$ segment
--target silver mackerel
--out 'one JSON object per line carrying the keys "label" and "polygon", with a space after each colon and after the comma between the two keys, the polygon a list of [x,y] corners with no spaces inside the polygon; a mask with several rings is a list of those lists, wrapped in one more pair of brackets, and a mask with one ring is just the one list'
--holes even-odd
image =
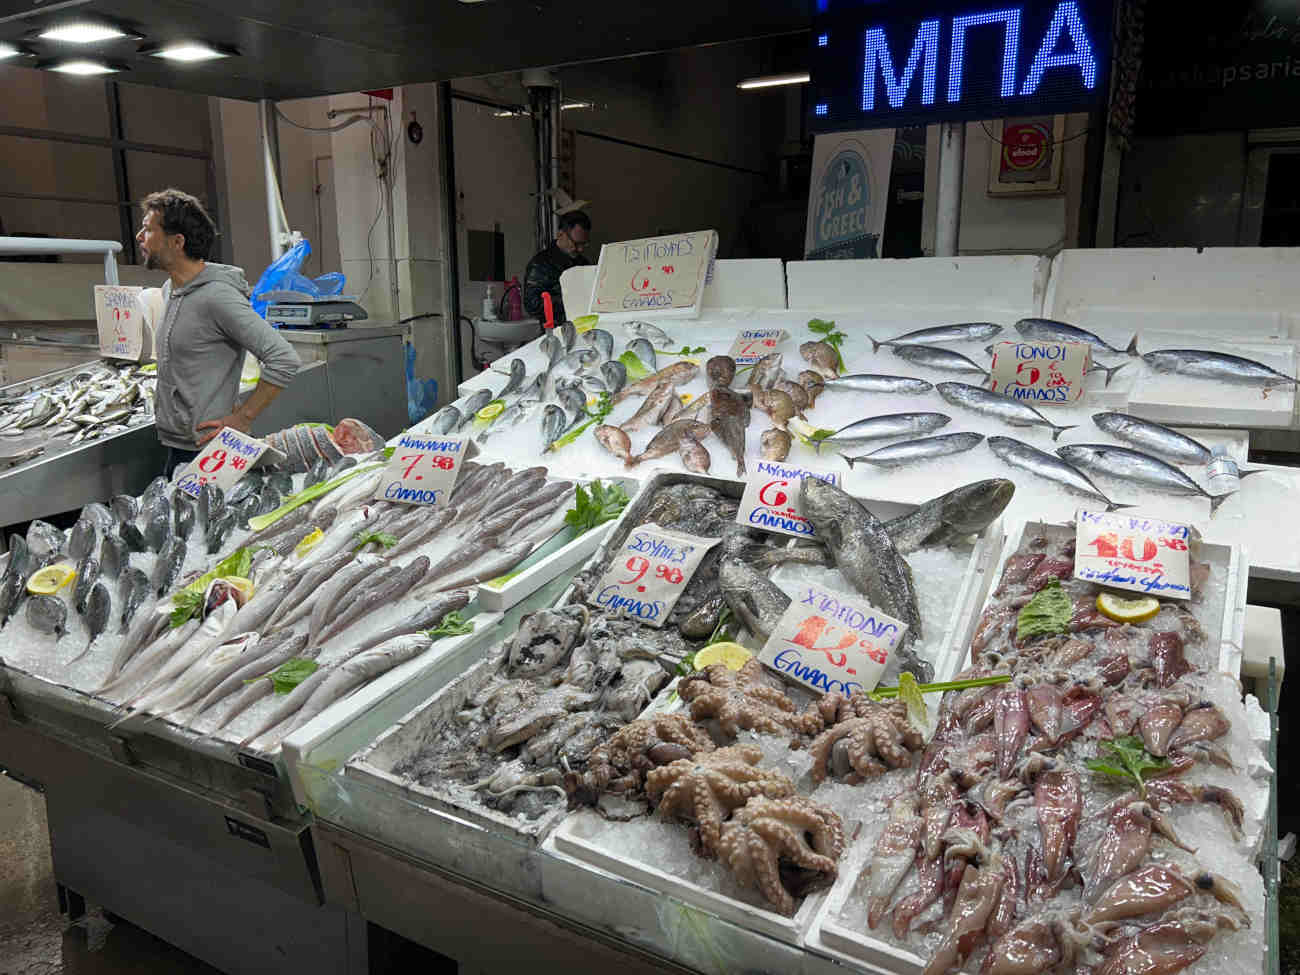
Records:
{"label": "silver mackerel", "polygon": [[995,436],[989,438],[988,443],[994,454],[1008,464],[1070,488],[1080,494],[1101,501],[1108,511],[1134,506],[1113,502],[1083,473],[1060,458],[1013,438]]}
{"label": "silver mackerel", "polygon": [[1002,331],[1003,326],[990,322],[966,322],[918,329],[887,340],[879,341],[867,336],[873,345],[873,352],[878,352],[882,346],[926,345],[930,343],[978,341],[994,337]]}
{"label": "silver mackerel", "polygon": [[1027,404],[970,384],[951,382],[937,384],[937,390],[942,398],[953,405],[995,417],[1012,426],[1044,426],[1052,429],[1052,439],[1056,440],[1064,430],[1073,429],[1074,425],[1055,425],[1035,408]]}

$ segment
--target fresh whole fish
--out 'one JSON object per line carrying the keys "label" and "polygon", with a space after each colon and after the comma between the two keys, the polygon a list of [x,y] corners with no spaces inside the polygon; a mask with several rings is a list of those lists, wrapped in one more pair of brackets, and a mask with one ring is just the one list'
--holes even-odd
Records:
{"label": "fresh whole fish", "polygon": [[131,621],[137,610],[147,597],[150,589],[150,581],[143,571],[135,567],[130,567],[119,580],[124,594],[122,601],[123,607],[120,616],[120,633],[126,633]]}
{"label": "fresh whole fish", "polygon": [[133,522],[139,514],[139,503],[132,495],[117,495],[111,499],[110,506],[111,512],[119,523]]}
{"label": "fresh whole fish", "polygon": [[[799,373],[797,379],[807,392],[810,407],[815,406],[816,400],[826,388],[826,381],[820,374],[811,370],[804,370]],[[847,377],[839,377],[842,379]]]}
{"label": "fresh whole fish", "polygon": [[753,401],[754,407],[767,414],[774,426],[780,429],[785,429],[790,419],[795,416],[798,411],[794,402],[786,392],[775,388],[769,389],[754,388],[753,393]]}
{"label": "fresh whole fish", "polygon": [[847,425],[837,430],[830,436],[815,442],[815,449],[819,454],[823,445],[835,445],[861,443],[873,440],[927,433],[940,428],[952,421],[946,414],[928,412],[878,415],[866,418]]}
{"label": "fresh whole fish", "polygon": [[737,366],[735,361],[730,355],[716,355],[707,360],[705,367],[705,371],[708,383],[711,388],[729,388],[735,376]]}
{"label": "fresh whole fish", "polygon": [[1230,354],[1188,349],[1167,349],[1146,353],[1141,357],[1154,372],[1173,374],[1240,385],[1258,385],[1267,389],[1277,386],[1297,386],[1298,378],[1288,376],[1254,360]]}
{"label": "fresh whole fish", "polygon": [[94,550],[98,540],[98,531],[93,522],[84,518],[79,518],[72,530],[68,540],[67,552],[70,557],[77,560],[83,559]]}
{"label": "fresh whole fish", "polygon": [[1066,486],[1085,496],[1091,497],[1104,503],[1108,511],[1131,507],[1111,501],[1088,477],[1071,465],[1053,455],[1040,450],[1013,438],[996,436],[988,438],[989,448],[1002,460],[1012,466],[1026,470],[1039,476]]}
{"label": "fresh whole fish", "polygon": [[196,518],[196,523],[200,531],[206,535],[215,519],[223,513],[225,506],[225,500],[224,493],[220,487],[210,483],[202,486],[197,497]]}
{"label": "fresh whole fish", "polygon": [[684,437],[689,437],[696,440],[706,437],[710,432],[710,426],[688,418],[674,421],[657,433],[641,454],[630,457],[625,461],[625,466],[631,468],[647,460],[665,456],[678,450]]}
{"label": "fresh whole fish", "polygon": [[768,638],[791,601],[789,597],[765,575],[741,559],[724,555],[719,563],[718,580],[722,595],[732,612],[752,634],[764,640]]}
{"label": "fresh whole fish", "polygon": [[134,522],[122,524],[119,535],[129,552],[140,553],[148,551],[148,543],[139,527]]}
{"label": "fresh whole fish", "polygon": [[458,567],[461,571],[449,578],[445,572],[436,577],[431,574],[421,592],[438,593],[449,590],[456,590],[496,578],[514,567],[530,553],[535,543],[531,538],[521,538],[499,548],[492,544],[486,553],[482,553],[471,563],[463,562]]}
{"label": "fresh whole fish", "polygon": [[182,497],[179,493],[173,508],[173,533],[177,539],[187,540],[192,533],[196,519],[196,514],[194,504],[187,495]]}
{"label": "fresh whole fish", "polygon": [[1098,473],[1152,487],[1168,493],[1199,496],[1210,500],[1211,514],[1231,495],[1212,496],[1183,472],[1163,460],[1127,447],[1098,444],[1073,444],[1056,449],[1056,453],[1069,464],[1086,471]]}
{"label": "fresh whole fish", "polygon": [[89,638],[84,650],[68,663],[73,663],[85,656],[91,649],[95,641],[104,631],[111,615],[112,603],[108,589],[102,581],[93,586],[87,601],[87,608],[85,613],[86,623],[89,633]]}
{"label": "fresh whole fish", "polygon": [[115,531],[117,527],[117,520],[111,511],[104,505],[98,502],[92,502],[83,507],[80,517],[93,523],[99,530],[102,535],[107,535]]}
{"label": "fresh whole fish", "polygon": [[625,387],[617,394],[612,397],[611,404],[615,405],[632,395],[646,395],[661,382],[669,382],[675,386],[684,384],[695,378],[699,372],[699,366],[691,362],[679,361]]}
{"label": "fresh whole fish", "polygon": [[811,367],[813,371],[817,372],[827,379],[837,378],[839,374],[839,355],[836,349],[828,343],[821,341],[810,342],[800,344],[799,349],[801,356]]}
{"label": "fresh whole fish", "polygon": [[806,417],[804,411],[810,406],[810,399],[806,388],[800,384],[788,380],[780,379],[773,385],[773,389],[787,394],[795,406],[796,414],[802,418]]}
{"label": "fresh whole fish", "polygon": [[778,379],[783,378],[783,354],[779,352],[770,353],[759,360],[750,371],[748,383],[750,389],[770,389]]}
{"label": "fresh whole fish", "polygon": [[230,508],[226,508],[210,524],[205,536],[207,554],[214,555],[219,552],[230,534],[239,525],[240,512]]}
{"label": "fresh whole fish", "polygon": [[676,394],[674,390],[674,394],[670,397],[665,405],[663,410],[658,419],[659,425],[665,425],[679,418],[683,413],[685,408],[680,395]]}
{"label": "fresh whole fish", "polygon": [[577,338],[577,332],[576,327],[572,321],[563,321],[556,325],[555,330],[558,334],[562,343],[563,351],[568,352],[573,348]]}
{"label": "fresh whole fish", "polygon": [[601,361],[600,353],[594,348],[575,349],[560,360],[563,366],[570,369],[580,369],[595,365]]}
{"label": "fresh whole fish", "polygon": [[858,393],[890,393],[910,395],[917,395],[929,392],[935,388],[932,383],[916,378],[901,376],[869,374],[853,374],[826,381],[824,386],[828,389],[848,391]]}
{"label": "fresh whole fish", "polygon": [[476,390],[462,405],[462,417],[455,429],[461,430],[474,420],[476,413],[493,400],[494,396],[490,389],[484,389]]}
{"label": "fresh whole fish", "polygon": [[934,343],[972,341],[981,341],[998,335],[1002,330],[1002,325],[989,322],[971,322],[930,327],[912,331],[888,340],[877,341],[867,335],[873,346],[873,353],[878,351],[882,346],[895,347],[913,345],[927,345]]}
{"label": "fresh whole fish", "polygon": [[761,457],[765,460],[776,462],[784,461],[787,457],[792,444],[792,439],[788,431],[771,428],[766,430],[761,434],[760,441]]}
{"label": "fresh whole fish", "polygon": [[526,377],[526,366],[520,358],[513,358],[509,365],[509,380],[499,395],[504,397],[521,389]]}
{"label": "fresh whole fish", "polygon": [[1061,433],[1075,427],[1071,425],[1062,426],[1054,424],[1033,407],[1027,404],[970,384],[952,382],[938,383],[937,391],[950,404],[994,417],[1012,426],[1044,426],[1052,429],[1052,440],[1058,439]]}
{"label": "fresh whole fish", "polygon": [[1002,514],[1014,495],[1016,485],[1008,479],[996,478],[969,483],[925,502],[912,512],[886,522],[885,528],[899,553],[905,555],[924,547],[950,544],[981,532]]}
{"label": "fresh whole fish", "polygon": [[1016,330],[1025,338],[1032,341],[1067,341],[1087,344],[1097,351],[1118,354],[1138,355],[1136,334],[1125,349],[1119,349],[1112,346],[1095,334],[1079,327],[1057,320],[1041,318],[1025,318],[1018,321],[1015,325]]}
{"label": "fresh whole fish", "polygon": [[129,563],[129,553],[125,544],[120,538],[111,535],[105,536],[101,544],[99,559],[102,574],[110,578],[117,579]]}
{"label": "fresh whole fish", "polygon": [[594,434],[597,441],[607,450],[617,458],[627,460],[631,454],[631,446],[630,439],[625,431],[617,426],[605,424],[597,427]]}
{"label": "fresh whole fish", "polygon": [[561,436],[568,423],[567,415],[561,407],[555,404],[547,404],[544,409],[541,423],[542,439],[544,451],[549,451],[554,442]]}
{"label": "fresh whole fish", "polygon": [[345,608],[340,599],[355,586],[360,584],[385,564],[383,559],[365,555],[359,556],[333,575],[319,590],[309,621],[307,632],[309,643],[318,644],[321,631]]}
{"label": "fresh whole fish", "polygon": [[559,390],[557,394],[560,404],[567,412],[572,414],[572,418],[568,423],[564,432],[566,432],[586,418],[587,413],[586,406],[586,396],[580,387],[566,387]]}
{"label": "fresh whole fish", "polygon": [[98,559],[88,553],[77,565],[77,575],[74,587],[74,607],[79,614],[85,614],[87,603],[92,588],[99,578],[100,570]]}
{"label": "fresh whole fish", "polygon": [[922,636],[922,623],[909,568],[895,547],[883,524],[855,499],[840,489],[815,478],[804,478],[800,493],[803,512],[813,525],[817,538],[825,544],[842,575],[878,609],[907,624],[908,629],[897,648],[900,665],[923,683],[933,676],[933,666],[910,650],[910,645]]}
{"label": "fresh whole fish", "polygon": [[[687,470],[697,473],[707,473],[711,464],[711,458],[707,449],[694,437],[688,433],[683,435],[680,440],[678,452],[683,464]],[[707,425],[698,424],[708,430]]]}
{"label": "fresh whole fish", "polygon": [[153,570],[151,584],[157,596],[161,597],[169,591],[180,576],[189,547],[183,539],[177,538],[157,557]]}
{"label": "fresh whole fish", "polygon": [[738,395],[721,389],[716,389],[711,392],[712,403],[709,424],[710,428],[726,446],[736,463],[736,477],[744,477],[746,473],[745,457],[746,445],[746,432],[749,421],[749,410]]}
{"label": "fresh whole fish", "polygon": [[562,340],[551,331],[544,335],[539,343],[539,349],[542,353],[547,363],[548,369],[554,367],[564,355]]}
{"label": "fresh whole fish", "polygon": [[591,375],[583,376],[582,383],[583,389],[589,392],[597,393],[608,392],[607,387],[602,377]]}
{"label": "fresh whole fish", "polygon": [[906,465],[917,461],[952,455],[969,451],[983,441],[983,434],[960,432],[950,434],[911,440],[886,446],[870,453],[856,457],[841,454],[852,469],[858,461],[881,467],[892,467]]}
{"label": "fresh whole fish", "polygon": [[642,339],[655,343],[662,347],[671,343],[672,339],[664,330],[652,324],[641,321],[630,321],[624,323],[624,327],[628,334],[635,338]]}
{"label": "fresh whole fish", "polygon": [[66,634],[67,608],[62,599],[49,595],[34,595],[27,602],[26,617],[29,624],[39,631],[56,637],[56,641]]}
{"label": "fresh whole fish", "polygon": [[30,553],[23,536],[13,535],[9,538],[9,557],[4,574],[0,582],[0,625],[7,623],[26,594],[25,584],[31,564]]}
{"label": "fresh whole fish", "polygon": [[891,352],[896,356],[915,365],[942,371],[958,373],[977,374],[988,380],[989,371],[966,356],[951,350],[938,347],[921,345],[892,347]]}
{"label": "fresh whole fish", "polygon": [[1127,414],[1115,412],[1104,412],[1092,415],[1093,423],[1105,433],[1157,455],[1182,464],[1206,465],[1211,461],[1212,451],[1201,442],[1160,424]]}
{"label": "fresh whole fish", "polygon": [[[252,682],[270,673],[291,658],[301,653],[307,646],[306,634],[285,631],[276,635],[263,638],[258,644],[254,658],[248,661],[236,663],[235,669],[219,680],[206,691],[201,691],[187,723],[191,724],[211,707],[244,688],[248,682]],[[179,706],[176,711],[183,710],[187,705]]]}
{"label": "fresh whole fish", "polygon": [[25,538],[30,557],[33,561],[42,565],[50,563],[57,557],[63,546],[64,540],[63,532],[47,522],[35,520],[30,523]]}
{"label": "fresh whole fish", "polygon": [[657,354],[652,342],[645,338],[635,338],[627,344],[626,351],[631,353],[648,369],[652,372],[657,371]]}
{"label": "fresh whole fish", "polygon": [[613,359],[614,336],[609,332],[599,328],[593,328],[582,334],[583,341],[594,349],[599,354],[601,362]]}
{"label": "fresh whole fish", "polygon": [[660,383],[649,393],[639,409],[630,418],[619,425],[625,432],[635,431],[649,424],[658,424],[662,422],[664,412],[672,401],[678,401],[674,385],[670,382],[666,381]]}
{"label": "fresh whole fish", "polygon": [[434,434],[441,435],[449,434],[460,425],[462,418],[460,411],[454,406],[449,405],[440,410],[431,420],[429,426],[429,431]]}
{"label": "fresh whole fish", "polygon": [[601,364],[600,369],[601,377],[605,384],[606,389],[611,395],[619,392],[627,383],[627,373],[625,364],[616,360],[611,360]]}
{"label": "fresh whole fish", "polygon": [[144,537],[149,550],[161,553],[169,541],[171,533],[172,512],[165,498],[151,502],[144,507]]}
{"label": "fresh whole fish", "polygon": [[425,556],[420,556],[403,566],[395,566],[396,571],[386,580],[371,586],[357,596],[319,635],[322,642],[342,632],[378,607],[390,605],[398,600],[423,580],[430,566],[430,560]]}

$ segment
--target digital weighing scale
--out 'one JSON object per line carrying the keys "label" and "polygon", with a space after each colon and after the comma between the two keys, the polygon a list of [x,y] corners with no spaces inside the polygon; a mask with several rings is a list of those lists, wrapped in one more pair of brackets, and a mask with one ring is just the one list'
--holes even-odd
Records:
{"label": "digital weighing scale", "polygon": [[317,328],[344,327],[350,322],[368,319],[367,312],[358,304],[351,300],[337,299],[299,300],[272,301],[267,307],[266,318],[268,322],[282,327],[297,328]]}

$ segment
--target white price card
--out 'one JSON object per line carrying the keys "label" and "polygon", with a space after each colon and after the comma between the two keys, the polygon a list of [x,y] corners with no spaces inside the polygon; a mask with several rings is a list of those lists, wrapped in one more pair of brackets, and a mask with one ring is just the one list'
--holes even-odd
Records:
{"label": "white price card", "polygon": [[445,505],[453,489],[467,455],[466,439],[457,437],[434,437],[405,433],[400,436],[373,498],[409,504],[432,506]]}
{"label": "white price card", "polygon": [[612,321],[651,316],[699,318],[707,274],[717,250],[718,234],[708,230],[603,244],[600,251],[589,311]]}
{"label": "white price card", "polygon": [[204,446],[196,457],[182,469],[176,482],[178,490],[196,498],[204,485],[212,484],[226,493],[248,472],[268,448],[267,444],[245,433],[229,427],[223,427],[219,433]]}
{"label": "white price card", "polygon": [[776,347],[789,338],[789,333],[782,329],[745,329],[739,332],[728,353],[735,361],[738,366],[748,366],[756,363],[766,356],[775,351]]}
{"label": "white price card", "polygon": [[813,525],[802,513],[800,503],[802,480],[811,476],[834,486],[840,486],[838,475],[832,472],[814,471],[794,465],[759,460],[748,480],[736,517],[738,524],[802,538],[816,538]]}
{"label": "white price card", "polygon": [[610,566],[602,577],[591,600],[609,614],[627,616],[654,628],[662,627],[707,552],[720,542],[721,538],[705,538],[668,530],[651,523],[632,529],[622,547],[613,554]]}
{"label": "white price card", "polygon": [[141,296],[144,289],[139,286],[109,285],[95,285],[94,290],[94,307],[101,354],[106,357],[136,361],[140,359],[144,343],[145,308]]}
{"label": "white price card", "polygon": [[1004,341],[992,345],[991,390],[1032,405],[1073,403],[1082,397],[1084,390],[1084,378],[1091,364],[1091,349],[1087,344],[1075,342],[1018,342]]}
{"label": "white price card", "polygon": [[1076,514],[1076,541],[1074,578],[1110,587],[1135,591],[1155,597],[1190,599],[1189,545],[1192,537],[1189,526],[1138,515],[1080,510]]}
{"label": "white price card", "polygon": [[813,583],[803,582],[759,654],[759,660],[785,678],[805,686],[820,694],[835,691],[848,695],[858,692],[868,693],[876,687],[890,659],[906,633],[907,625],[875,609],[861,596],[845,594]]}

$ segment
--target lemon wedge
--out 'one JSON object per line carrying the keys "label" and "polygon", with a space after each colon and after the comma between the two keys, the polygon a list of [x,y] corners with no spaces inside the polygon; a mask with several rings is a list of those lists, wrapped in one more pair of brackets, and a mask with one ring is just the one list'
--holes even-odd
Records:
{"label": "lemon wedge", "polygon": [[692,394],[686,393],[682,393],[678,395],[680,400],[683,405],[689,404],[693,398]]}
{"label": "lemon wedge", "polygon": [[51,595],[71,583],[75,578],[77,573],[72,565],[65,563],[57,563],[43,568],[34,573],[27,581],[27,589],[29,593],[37,595]]}
{"label": "lemon wedge", "polygon": [[308,552],[324,537],[324,533],[320,528],[316,528],[297,543],[294,549],[294,554],[299,557],[303,556]]}
{"label": "lemon wedge", "polygon": [[1097,609],[1110,619],[1125,623],[1136,623],[1148,620],[1157,615],[1160,610],[1160,601],[1148,596],[1141,596],[1134,598],[1121,597],[1112,593],[1104,592],[1098,595],[1096,602]]}
{"label": "lemon wedge", "polygon": [[698,651],[695,655],[695,669],[701,669],[713,664],[722,664],[732,671],[737,671],[754,656],[746,647],[734,642],[725,641],[711,644]]}
{"label": "lemon wedge", "polygon": [[490,422],[500,416],[505,408],[505,404],[503,400],[493,400],[477,411],[475,415],[477,420],[486,422]]}
{"label": "lemon wedge", "polygon": [[576,331],[580,334],[589,331],[596,326],[599,316],[596,314],[577,316],[573,321]]}
{"label": "lemon wedge", "polygon": [[252,597],[254,590],[254,583],[249,579],[244,577],[232,576],[223,577],[223,581],[225,582],[240,592],[246,600]]}

